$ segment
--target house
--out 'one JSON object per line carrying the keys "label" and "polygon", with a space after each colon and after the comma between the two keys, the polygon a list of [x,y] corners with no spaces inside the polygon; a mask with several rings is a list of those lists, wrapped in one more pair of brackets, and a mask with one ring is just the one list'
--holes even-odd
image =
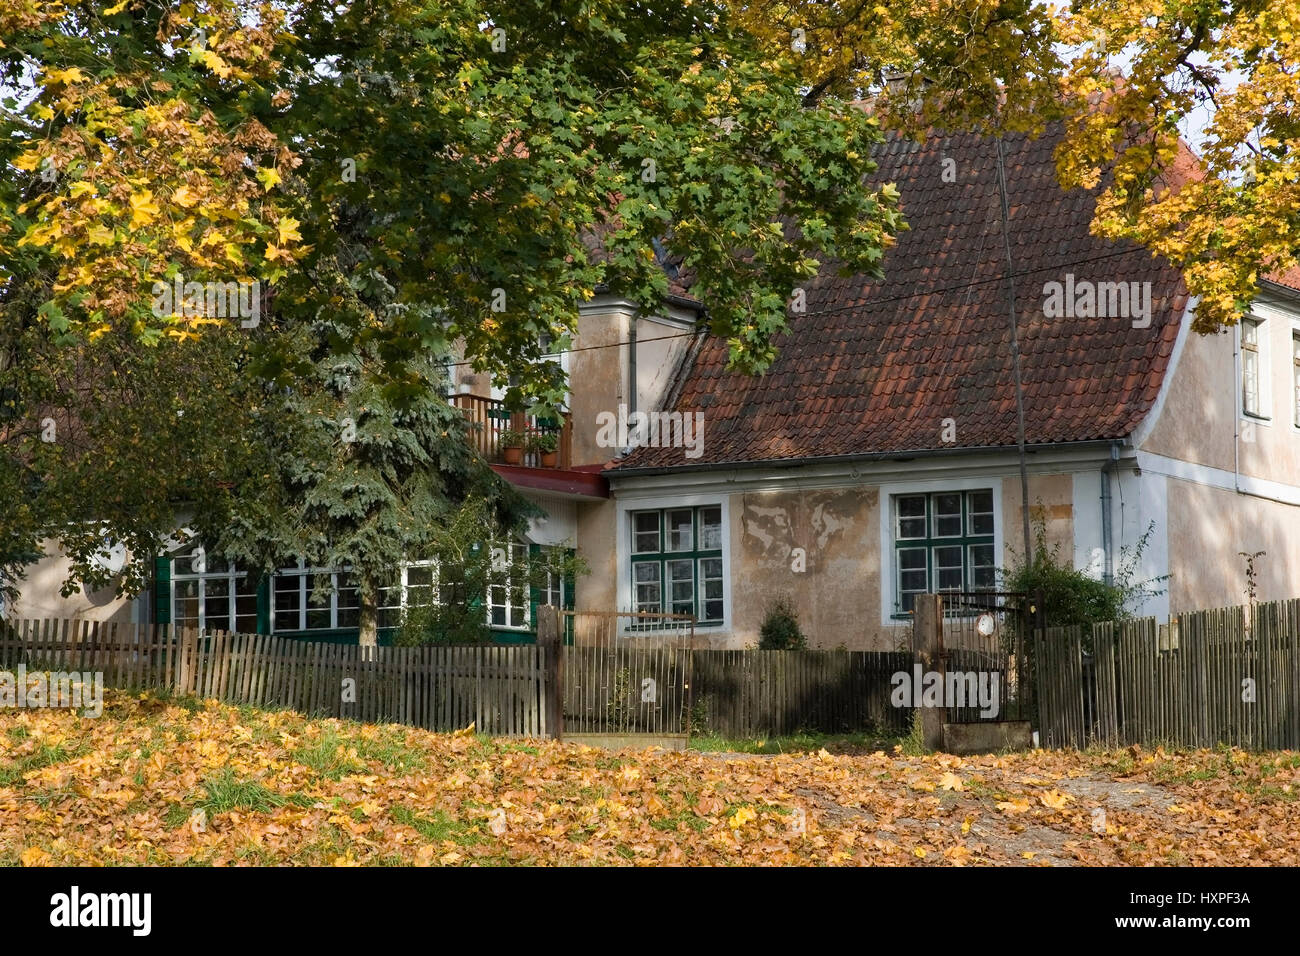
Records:
{"label": "house", "polygon": [[[719,648],[751,645],[773,598],[790,597],[814,646],[870,649],[896,646],[917,592],[988,589],[1022,546],[1023,516],[1011,309],[995,142],[971,134],[918,142],[894,137],[878,149],[878,180],[897,182],[910,228],[886,255],[884,280],[839,276],[831,263],[791,299],[790,329],[770,370],[755,379],[726,371],[727,344],[695,329],[703,303],[691,295],[690,276],[666,260],[674,292],[662,314],[642,314],[635,303],[601,294],[583,309],[573,350],[563,356],[572,389],[554,468],[534,454],[506,465],[500,439],[505,428],[547,427],[509,411],[487,381],[462,367],[452,400],[480,425],[476,440],[493,467],[547,512],[514,548],[575,547],[592,572],[576,581],[487,596],[485,614],[502,640],[531,640],[540,602],[586,610],[693,613],[698,642]],[[1092,196],[1058,188],[1052,157],[1055,137],[1004,140],[1016,333],[1019,347],[1028,502],[1042,513],[1050,542],[1095,577],[1110,576],[1149,528],[1137,578],[1168,577],[1164,591],[1138,610],[1161,617],[1187,609],[1242,603],[1246,585],[1242,552],[1257,553],[1259,600],[1300,595],[1300,281],[1266,280],[1248,321],[1206,338],[1189,330],[1195,308],[1176,269],[1137,247],[1091,236]],[[183,551],[159,557],[153,590],[132,603],[96,595],[58,599],[59,559],[54,555],[33,569],[16,615],[196,623],[333,640],[355,636],[355,611],[342,576],[328,609],[306,603],[308,569],[292,568],[257,586],[211,559],[199,570]],[[384,628],[429,592],[430,567],[403,567],[385,605]]]}

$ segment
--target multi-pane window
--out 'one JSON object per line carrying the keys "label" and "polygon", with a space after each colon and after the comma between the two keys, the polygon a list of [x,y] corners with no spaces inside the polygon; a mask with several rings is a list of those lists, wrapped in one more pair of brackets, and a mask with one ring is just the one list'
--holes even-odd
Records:
{"label": "multi-pane window", "polygon": [[898,495],[893,500],[893,532],[895,551],[895,614],[907,614],[913,610],[915,595],[928,592],[992,590],[996,585],[993,492],[984,490]]}
{"label": "multi-pane window", "polygon": [[[347,571],[335,572],[307,567],[300,560],[296,567],[283,568],[273,576],[271,591],[271,619],[273,632],[351,628],[359,626],[359,599],[354,575]],[[384,597],[381,590],[381,618]],[[316,590],[318,582],[323,586]]]}
{"label": "multi-pane window", "polygon": [[499,583],[489,584],[488,595],[489,625],[493,627],[526,629],[529,625],[529,591],[527,575],[528,559],[528,546],[522,542],[512,542],[509,546],[497,542],[491,545],[494,571],[503,572]]}
{"label": "multi-pane window", "polygon": [[218,557],[207,555],[201,547],[195,545],[173,555],[171,561],[170,575],[172,591],[172,622],[178,627],[251,633],[257,631],[257,584],[251,576],[238,570],[235,565]]}
{"label": "multi-pane window", "polygon": [[1261,353],[1262,341],[1262,321],[1255,319],[1241,319],[1242,403],[1243,412],[1253,416],[1262,417],[1264,413],[1262,398],[1263,392],[1263,362]]}
{"label": "multi-pane window", "polygon": [[1294,424],[1300,428],[1300,331],[1293,331],[1292,336],[1293,368],[1294,418]]}
{"label": "multi-pane window", "polygon": [[[274,576],[272,583],[272,630],[276,632],[309,630],[351,629],[360,625],[360,602],[356,577],[351,571],[327,572],[308,568],[300,561],[297,567],[284,568]],[[380,584],[377,596],[377,627],[390,628],[399,626],[404,608],[432,604],[437,595],[435,570],[430,562],[415,562],[402,566],[392,580]],[[325,579],[320,593],[312,594],[320,575]]]}
{"label": "multi-pane window", "polygon": [[694,614],[700,623],[721,623],[723,619],[724,591],[721,506],[711,505],[636,512],[631,513],[631,535],[632,607],[637,612]]}

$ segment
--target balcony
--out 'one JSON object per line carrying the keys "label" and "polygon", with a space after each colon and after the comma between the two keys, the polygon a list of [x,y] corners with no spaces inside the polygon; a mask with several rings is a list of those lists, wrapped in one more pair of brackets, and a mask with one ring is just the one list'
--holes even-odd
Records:
{"label": "balcony", "polygon": [[[572,464],[571,424],[567,419],[563,425],[507,409],[502,401],[474,394],[456,394],[451,397],[452,404],[463,412],[471,423],[470,440],[481,454],[489,463],[531,468],[546,468],[569,469]],[[501,438],[507,431],[531,438],[536,435],[551,433],[557,436],[556,460],[544,463],[542,454],[525,446],[519,461],[509,461]]]}

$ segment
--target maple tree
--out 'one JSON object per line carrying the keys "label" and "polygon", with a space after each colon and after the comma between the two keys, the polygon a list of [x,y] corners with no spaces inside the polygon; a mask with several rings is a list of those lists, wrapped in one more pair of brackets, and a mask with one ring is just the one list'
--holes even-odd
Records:
{"label": "maple tree", "polygon": [[770,363],[792,289],[831,258],[854,272],[874,274],[899,220],[893,190],[863,183],[879,133],[873,119],[835,99],[805,110],[788,66],[761,53],[746,32],[732,30],[716,5],[602,1],[491,5],[472,0],[283,5],[221,0],[165,5],[129,0],[108,7],[85,1],[63,5],[25,4],[7,14],[0,82],[36,85],[5,113],[2,160],[29,174],[0,193],[0,260],[11,275],[39,269],[50,281],[43,313],[56,328],[92,335],[125,323],[145,337],[196,335],[211,317],[153,314],[142,291],[151,281],[179,273],[196,280],[260,279],[276,286],[275,310],[306,317],[329,303],[309,281],[314,265],[337,255],[334,225],[348,207],[367,210],[369,255],[403,302],[426,305],[423,323],[387,333],[388,359],[397,364],[420,349],[430,328],[444,323],[479,368],[519,376],[520,401],[547,405],[561,393],[554,365],[537,362],[541,334],[561,342],[575,330],[578,307],[601,287],[655,309],[670,292],[654,243],[680,259],[710,303],[708,326],[731,343],[734,365],[754,372]]}
{"label": "maple tree", "polygon": [[[1093,230],[1102,237],[1134,239],[1179,267],[1197,304],[1193,328],[1207,334],[1236,322],[1259,292],[1259,278],[1280,275],[1300,264],[1300,155],[1297,150],[1300,49],[1300,3],[1259,0],[1213,3],[1178,0],[1124,0],[1050,5],[1021,0],[964,0],[878,4],[827,4],[812,0],[731,0],[729,5],[743,27],[763,37],[769,51],[797,64],[811,102],[826,94],[868,96],[885,126],[921,135],[931,127],[1041,133],[1050,122],[1066,125],[1055,155],[1061,185],[1098,191]],[[1194,157],[1179,137],[1194,131]]]}

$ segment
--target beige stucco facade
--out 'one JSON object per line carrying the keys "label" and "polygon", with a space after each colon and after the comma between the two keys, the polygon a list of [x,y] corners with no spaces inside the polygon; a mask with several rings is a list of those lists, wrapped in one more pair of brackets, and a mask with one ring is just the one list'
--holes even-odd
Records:
{"label": "beige stucco facade", "polygon": [[141,623],[140,600],[120,597],[113,586],[90,592],[80,589],[65,597],[60,592],[69,575],[70,562],[59,550],[57,542],[48,540],[43,542],[44,558],[28,567],[26,577],[21,583],[19,599],[6,612],[6,617],[12,620],[30,619],[34,620],[63,619],[94,622]]}

